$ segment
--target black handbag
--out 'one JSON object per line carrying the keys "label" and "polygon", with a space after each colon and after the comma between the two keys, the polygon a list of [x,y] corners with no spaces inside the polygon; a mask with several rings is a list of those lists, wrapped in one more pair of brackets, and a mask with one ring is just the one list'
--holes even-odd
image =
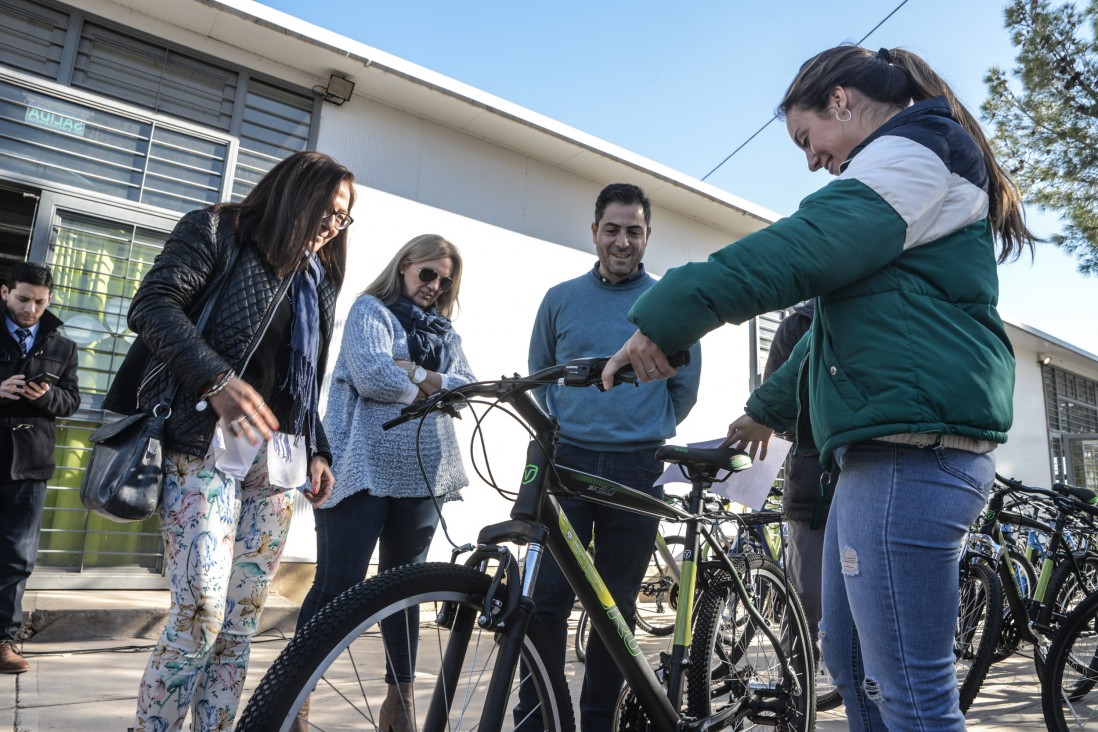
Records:
{"label": "black handbag", "polygon": [[163,474],[162,467],[163,455],[161,442],[168,409],[162,415],[159,404],[152,414],[138,413],[102,426],[91,434],[90,440],[93,444],[92,454],[84,474],[81,486],[81,500],[87,509],[114,521],[139,521],[149,518],[159,507]]}
{"label": "black handbag", "polygon": [[[120,522],[145,520],[158,510],[161,497],[163,473],[163,455],[162,440],[166,421],[171,415],[171,406],[179,386],[170,381],[165,397],[154,407],[151,413],[140,412],[102,426],[91,434],[92,453],[82,479],[80,494],[83,505],[89,510],[108,519]],[[234,247],[230,261],[214,294],[207,301],[195,327],[202,333],[239,254],[239,247]]]}

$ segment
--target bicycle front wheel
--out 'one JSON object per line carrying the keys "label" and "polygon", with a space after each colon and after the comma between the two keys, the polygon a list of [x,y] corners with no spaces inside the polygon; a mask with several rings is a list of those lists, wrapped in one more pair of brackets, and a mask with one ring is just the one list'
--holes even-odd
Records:
{"label": "bicycle front wheel", "polygon": [[1086,598],[1067,616],[1050,646],[1042,679],[1042,706],[1047,728],[1054,731],[1067,731],[1098,730],[1098,611],[1098,592]]}
{"label": "bicycle front wheel", "polygon": [[961,711],[966,712],[974,701],[991,665],[999,640],[1001,629],[1003,601],[1003,589],[998,577],[986,564],[979,562],[974,564],[966,564],[961,566],[958,617],[954,645]]}
{"label": "bicycle front wheel", "polygon": [[[747,591],[747,599],[763,619],[761,623],[749,614],[735,579],[722,571],[713,572],[699,600],[687,672],[687,696],[689,713],[696,717],[708,716],[750,697],[743,706],[746,714],[734,728],[739,731],[773,727],[788,732],[806,732],[814,727],[815,715],[814,684],[815,668],[813,648],[800,604],[795,594],[788,594],[784,574],[775,563],[750,553],[733,558]],[[789,674],[780,662],[784,656]]]}
{"label": "bicycle front wheel", "polygon": [[[252,696],[236,728],[238,732],[288,731],[307,699],[309,729],[377,729],[379,709],[386,695],[385,671],[397,655],[414,656],[415,682],[410,714],[413,729],[424,729],[429,709],[436,714],[431,729],[468,730],[478,727],[499,644],[497,635],[476,625],[491,581],[488,575],[470,568],[443,563],[428,563],[397,568],[355,585],[332,601],[299,632],[270,668]],[[531,618],[521,651],[525,676],[513,668],[510,703],[518,699],[518,684],[531,680],[539,698],[532,722],[540,729],[573,732],[575,726],[572,706],[560,661],[554,659],[536,618]]]}

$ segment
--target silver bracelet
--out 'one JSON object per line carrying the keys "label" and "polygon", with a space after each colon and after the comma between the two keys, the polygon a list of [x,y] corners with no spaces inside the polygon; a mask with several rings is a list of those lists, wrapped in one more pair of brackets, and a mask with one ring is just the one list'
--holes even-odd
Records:
{"label": "silver bracelet", "polygon": [[207,408],[209,399],[221,391],[225,389],[230,381],[237,376],[236,372],[231,368],[216,384],[205,391],[196,405],[195,404],[196,411],[202,412]]}

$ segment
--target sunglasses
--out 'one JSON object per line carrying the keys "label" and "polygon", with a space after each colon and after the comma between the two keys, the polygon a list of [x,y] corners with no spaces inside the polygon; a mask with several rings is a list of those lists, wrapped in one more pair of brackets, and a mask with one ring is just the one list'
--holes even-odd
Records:
{"label": "sunglasses", "polygon": [[420,281],[425,283],[433,281],[437,278],[439,281],[439,291],[446,292],[450,291],[453,285],[453,278],[441,276],[437,271],[429,267],[424,267],[419,270],[418,275]]}

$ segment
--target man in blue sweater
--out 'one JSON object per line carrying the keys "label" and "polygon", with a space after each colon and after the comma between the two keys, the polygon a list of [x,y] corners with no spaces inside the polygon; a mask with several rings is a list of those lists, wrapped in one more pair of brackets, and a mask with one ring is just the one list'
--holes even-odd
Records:
{"label": "man in blue sweater", "polygon": [[[543,298],[533,329],[529,352],[530,372],[577,358],[606,355],[636,329],[625,317],[636,299],[656,282],[644,269],[642,262],[650,232],[651,204],[639,186],[618,183],[605,187],[597,198],[592,236],[599,262],[585,274],[552,287]],[[663,498],[662,487],[652,486],[664,469],[653,452],[673,435],[696,401],[701,361],[699,344],[691,348],[691,362],[672,378],[603,392],[592,389],[544,387],[534,394],[541,404],[560,424],[557,462]],[[586,544],[595,534],[595,565],[630,628],[634,627],[636,597],[654,545],[659,520],[571,498],[559,500],[580,541]],[[623,680],[600,639],[592,633],[587,650],[586,669],[580,704],[582,732],[608,732]],[[562,664],[567,640],[567,623],[575,597],[554,560],[547,555],[542,563],[533,596],[538,612]],[[524,684],[514,718],[522,720],[529,703],[530,690]]]}

